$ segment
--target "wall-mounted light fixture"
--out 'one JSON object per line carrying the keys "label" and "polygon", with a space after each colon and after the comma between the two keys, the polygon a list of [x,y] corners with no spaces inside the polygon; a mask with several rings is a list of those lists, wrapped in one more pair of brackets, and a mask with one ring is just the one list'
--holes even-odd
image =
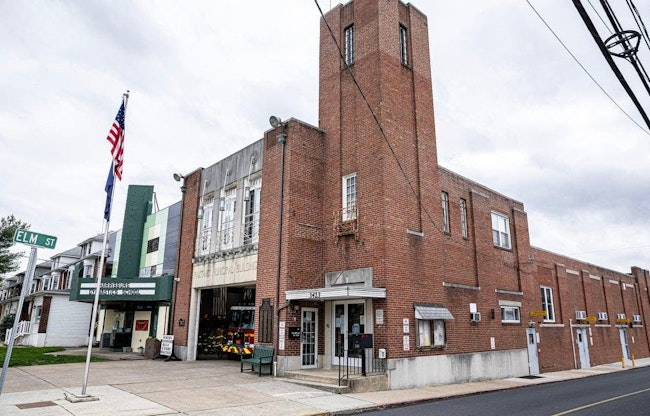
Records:
{"label": "wall-mounted light fixture", "polygon": [[183,182],[181,186],[181,191],[184,193],[186,189],[185,183],[184,179],[185,179],[184,175],[178,173],[174,173],[173,176],[174,180],[178,182],[181,182],[179,181],[183,180]]}
{"label": "wall-mounted light fixture", "polygon": [[276,128],[282,125],[283,124],[281,119],[279,117],[275,116],[270,116],[269,121],[270,125],[274,128]]}

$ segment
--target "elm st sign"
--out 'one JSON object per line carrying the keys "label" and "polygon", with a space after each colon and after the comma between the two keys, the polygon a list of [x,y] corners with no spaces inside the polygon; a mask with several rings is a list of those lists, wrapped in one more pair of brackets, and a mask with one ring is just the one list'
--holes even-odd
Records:
{"label": "elm st sign", "polygon": [[38,247],[50,249],[54,249],[57,241],[57,237],[52,236],[19,229],[15,232],[13,240],[14,242],[21,243],[34,247]]}

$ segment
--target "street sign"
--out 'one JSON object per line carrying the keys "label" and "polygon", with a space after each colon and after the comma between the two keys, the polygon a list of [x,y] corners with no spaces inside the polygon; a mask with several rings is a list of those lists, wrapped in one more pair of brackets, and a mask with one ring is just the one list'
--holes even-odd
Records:
{"label": "street sign", "polygon": [[26,244],[35,247],[39,247],[43,248],[54,249],[57,241],[57,237],[37,233],[30,231],[18,229],[15,233],[13,239],[14,242]]}

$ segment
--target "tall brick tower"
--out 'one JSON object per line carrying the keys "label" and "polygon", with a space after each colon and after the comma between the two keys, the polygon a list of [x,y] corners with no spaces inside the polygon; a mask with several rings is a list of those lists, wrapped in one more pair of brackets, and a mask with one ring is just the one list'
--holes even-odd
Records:
{"label": "tall brick tower", "polygon": [[[327,247],[325,263],[330,271],[355,269],[372,267],[373,273],[373,286],[387,288],[387,300],[375,300],[375,307],[384,309],[386,316],[383,325],[374,328],[376,342],[388,341],[388,333],[402,333],[402,321],[396,317],[412,315],[414,306],[409,293],[397,297],[400,291],[421,289],[433,275],[436,265],[427,260],[427,254],[435,250],[430,244],[441,232],[429,216],[439,217],[439,210],[430,211],[440,206],[430,59],[429,54],[427,18],[413,6],[396,0],[354,0],[329,12],[326,16],[334,41],[326,24],[321,21],[319,127],[325,131],[325,149],[324,224],[328,223],[332,213],[346,208],[346,176],[355,175],[356,199],[356,232],[350,236],[343,227],[335,236],[326,236]],[[344,211],[337,219],[344,226],[346,216]],[[393,348],[394,357],[402,348]],[[391,337],[397,342],[402,342],[401,337]]]}

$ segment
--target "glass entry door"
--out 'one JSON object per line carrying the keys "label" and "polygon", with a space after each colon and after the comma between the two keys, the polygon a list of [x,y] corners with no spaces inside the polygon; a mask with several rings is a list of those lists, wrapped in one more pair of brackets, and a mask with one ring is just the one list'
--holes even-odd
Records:
{"label": "glass entry door", "polygon": [[351,334],[358,334],[365,333],[365,301],[356,301],[334,302],[333,305],[333,328],[334,332],[332,337],[334,343],[333,348],[332,365],[345,365],[345,357],[351,358],[347,364],[361,367],[361,356],[348,351],[348,336]]}
{"label": "glass entry door", "polygon": [[317,344],[318,346],[317,337],[318,329],[317,325],[318,319],[318,310],[311,308],[302,308],[301,313],[302,317],[301,326],[301,364],[302,368],[313,368],[317,367]]}

